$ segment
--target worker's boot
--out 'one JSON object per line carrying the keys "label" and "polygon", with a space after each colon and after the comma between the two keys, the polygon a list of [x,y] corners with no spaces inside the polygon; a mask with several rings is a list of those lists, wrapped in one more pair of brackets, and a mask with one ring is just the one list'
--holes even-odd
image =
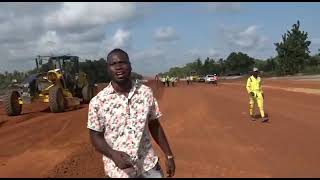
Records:
{"label": "worker's boot", "polygon": [[262,120],[262,122],[267,122],[269,120],[268,117],[263,117]]}

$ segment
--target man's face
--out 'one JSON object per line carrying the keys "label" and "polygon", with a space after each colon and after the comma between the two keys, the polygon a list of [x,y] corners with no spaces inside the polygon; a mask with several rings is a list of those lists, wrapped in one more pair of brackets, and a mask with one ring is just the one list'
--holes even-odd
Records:
{"label": "man's face", "polygon": [[254,71],[253,74],[253,76],[257,77],[258,75],[258,71]]}
{"label": "man's face", "polygon": [[107,63],[108,64],[107,66],[108,72],[111,77],[112,80],[118,83],[122,83],[127,81],[128,80],[129,80],[131,72],[131,65],[129,61],[124,54],[112,54],[110,58]]}

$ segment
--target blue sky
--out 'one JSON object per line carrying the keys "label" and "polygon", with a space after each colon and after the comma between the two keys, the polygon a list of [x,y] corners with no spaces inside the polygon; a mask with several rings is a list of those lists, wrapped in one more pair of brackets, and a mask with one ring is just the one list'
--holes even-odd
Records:
{"label": "blue sky", "polygon": [[300,19],[301,29],[309,33],[309,38],[312,42],[310,48],[311,54],[315,54],[320,46],[320,26],[317,20],[320,15],[320,3],[316,2],[301,3],[295,2],[282,3],[270,2],[263,2],[253,3],[249,2],[225,3],[212,2],[194,3],[174,3],[170,2],[154,3],[132,3],[110,2],[88,3],[83,2],[69,3],[14,3],[6,2],[0,4],[0,52],[2,56],[0,72],[18,70],[26,70],[32,68],[34,57],[39,54],[57,54],[70,53],[80,56],[83,60],[103,57],[113,48],[122,48],[129,53],[135,71],[144,75],[154,75],[155,73],[167,71],[171,66],[181,66],[199,57],[203,59],[207,57],[220,58],[225,58],[233,51],[241,51],[253,57],[263,59],[276,55],[274,43],[280,41],[281,37],[296,21]]}

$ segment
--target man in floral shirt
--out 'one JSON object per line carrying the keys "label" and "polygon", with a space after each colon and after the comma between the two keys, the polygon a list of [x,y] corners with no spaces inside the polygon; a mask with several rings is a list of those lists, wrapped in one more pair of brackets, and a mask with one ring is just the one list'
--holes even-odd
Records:
{"label": "man in floral shirt", "polygon": [[104,168],[107,176],[112,177],[164,177],[158,161],[158,157],[153,150],[150,137],[149,132],[165,154],[166,156],[166,167],[169,178],[173,176],[175,172],[175,164],[171,150],[163,130],[159,122],[160,113],[157,101],[154,97],[151,89],[143,84],[137,83],[130,80],[131,70],[131,66],[128,54],[124,51],[120,49],[114,49],[107,55],[107,69],[111,79],[110,84],[95,96],[90,102],[89,107],[87,128],[89,128],[91,142],[98,152],[103,153],[103,158]]}

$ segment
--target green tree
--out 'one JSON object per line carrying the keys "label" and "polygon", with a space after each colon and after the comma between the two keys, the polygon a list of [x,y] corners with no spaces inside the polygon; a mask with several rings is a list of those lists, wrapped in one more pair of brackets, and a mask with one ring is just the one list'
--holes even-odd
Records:
{"label": "green tree", "polygon": [[308,37],[308,33],[300,30],[300,22],[298,21],[296,22],[298,23],[293,25],[291,31],[287,31],[282,37],[282,42],[279,43],[275,43],[277,54],[278,52],[279,62],[279,67],[282,74],[293,74],[299,72],[304,69],[305,62],[309,57],[309,45],[312,43],[309,41],[307,41]]}
{"label": "green tree", "polygon": [[199,58],[195,61],[190,63],[187,63],[185,67],[184,67],[186,71],[187,75],[191,75],[189,74],[194,71],[195,72],[197,72],[199,67],[199,62],[198,64],[197,60],[201,60]]}
{"label": "green tree", "polygon": [[232,52],[227,58],[225,62],[226,68],[227,73],[247,73],[253,67],[254,63],[254,58],[250,57],[246,54],[241,52],[235,53],[236,52]]}
{"label": "green tree", "polygon": [[202,69],[202,74],[208,74],[212,69],[212,64],[214,63],[212,63],[210,58],[208,57],[207,57],[204,62]]}
{"label": "green tree", "polygon": [[220,72],[221,74],[225,74],[226,70],[226,67],[225,62],[223,58],[220,58],[218,61],[220,68]]}
{"label": "green tree", "polygon": [[265,69],[267,62],[267,61],[262,60],[258,59],[254,59],[254,66],[258,68],[259,70],[266,71]]}
{"label": "green tree", "polygon": [[198,74],[202,74],[202,62],[200,58],[199,57],[196,61],[196,70],[195,70]]}
{"label": "green tree", "polygon": [[308,59],[307,64],[309,66],[319,66],[320,64],[320,55],[316,55],[312,56]]}
{"label": "green tree", "polygon": [[276,59],[272,57],[268,59],[267,59],[263,68],[262,67],[263,71],[268,72],[275,72],[277,64],[276,61]]}

